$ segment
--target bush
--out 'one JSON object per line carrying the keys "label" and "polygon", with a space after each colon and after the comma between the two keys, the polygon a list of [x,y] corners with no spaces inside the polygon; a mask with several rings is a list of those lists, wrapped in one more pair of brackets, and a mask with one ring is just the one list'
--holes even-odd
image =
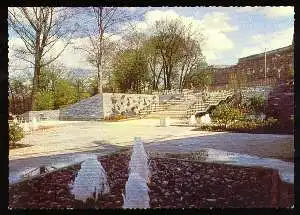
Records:
{"label": "bush", "polygon": [[225,127],[218,125],[209,125],[201,126],[201,128],[197,128],[196,130],[214,131],[226,131],[242,133],[265,133],[286,134],[293,134],[294,130],[293,125],[291,120],[290,124],[286,124],[276,119],[272,118],[268,118],[267,120],[262,121],[260,120],[236,121],[229,125],[229,126]]}
{"label": "bush", "polygon": [[44,91],[40,91],[42,92],[37,93],[36,97],[35,95],[34,110],[49,110],[54,109],[54,97],[52,92]]}
{"label": "bush", "polygon": [[9,143],[12,147],[13,146],[19,141],[23,138],[24,138],[24,132],[22,127],[20,127],[19,123],[13,122],[9,122]]}
{"label": "bush", "polygon": [[259,122],[258,124],[257,122],[253,120],[254,121],[240,121],[234,122],[234,123],[230,125],[228,129],[233,130],[251,130],[255,129],[259,126]]}
{"label": "bush", "polygon": [[263,121],[262,122],[263,126],[269,128],[273,128],[274,126],[278,126],[280,122],[279,121],[279,120],[272,117],[268,118],[267,120]]}
{"label": "bush", "polygon": [[56,109],[72,104],[76,102],[76,90],[72,85],[71,83],[66,80],[59,80],[57,83],[55,91],[55,107]]}
{"label": "bush", "polygon": [[105,117],[104,120],[109,121],[115,121],[125,119],[127,119],[127,116],[123,115],[110,115],[112,116]]}
{"label": "bush", "polygon": [[253,96],[250,100],[249,108],[252,112],[253,113],[257,115],[263,112],[264,112],[264,97],[262,96]]}
{"label": "bush", "polygon": [[230,107],[230,106],[226,104],[222,104],[218,106],[212,111],[211,117],[212,115],[212,120],[225,127],[227,127],[229,123],[233,122],[233,121],[242,119],[244,118],[244,114],[237,108]]}

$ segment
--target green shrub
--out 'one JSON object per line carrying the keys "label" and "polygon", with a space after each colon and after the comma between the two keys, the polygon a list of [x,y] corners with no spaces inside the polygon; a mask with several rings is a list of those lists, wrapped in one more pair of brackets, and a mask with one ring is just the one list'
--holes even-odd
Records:
{"label": "green shrub", "polygon": [[255,121],[239,121],[232,123],[229,127],[229,129],[235,130],[242,129],[250,129],[248,130],[256,129],[258,127],[258,123]]}
{"label": "green shrub", "polygon": [[280,126],[280,124],[279,120],[272,117],[269,118],[264,121],[262,121],[262,123],[263,127],[267,128],[271,128]]}
{"label": "green shrub", "polygon": [[68,105],[76,102],[76,90],[69,81],[65,80],[59,80],[57,83],[55,91],[55,108],[57,109]]}
{"label": "green shrub", "polygon": [[14,122],[9,122],[9,143],[12,147],[13,146],[19,141],[23,138],[24,138],[24,133],[23,129],[18,123]]}
{"label": "green shrub", "polygon": [[253,113],[257,115],[263,112],[264,112],[264,97],[262,96],[254,96],[250,98],[250,101],[249,108],[251,111]]}
{"label": "green shrub", "polygon": [[35,95],[34,110],[49,110],[54,109],[54,97],[52,92],[44,91],[40,91],[42,92],[38,92],[36,96]]}
{"label": "green shrub", "polygon": [[273,118],[267,118],[269,119],[263,121],[261,120],[248,120],[236,121],[230,124],[226,127],[218,125],[205,125],[200,127],[202,128],[198,128],[195,130],[216,131],[226,131],[242,133],[274,133],[279,134],[277,133],[286,134],[293,134],[293,125],[288,125],[284,124],[278,120]]}
{"label": "green shrub", "polygon": [[125,119],[127,119],[127,116],[123,115],[110,115],[112,116],[108,116],[104,118],[104,120],[109,121],[115,121]]}
{"label": "green shrub", "polygon": [[242,119],[244,118],[244,114],[237,108],[231,107],[229,105],[225,104],[222,104],[218,106],[212,111],[211,117],[212,115],[212,120],[225,127],[227,127],[229,123],[233,122],[233,121]]}
{"label": "green shrub", "polygon": [[202,125],[199,130],[198,127],[196,130],[211,131],[224,131],[224,127],[219,125]]}

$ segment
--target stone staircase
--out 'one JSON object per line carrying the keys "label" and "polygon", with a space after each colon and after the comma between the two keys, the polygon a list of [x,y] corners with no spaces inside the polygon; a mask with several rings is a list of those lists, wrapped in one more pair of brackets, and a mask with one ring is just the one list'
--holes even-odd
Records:
{"label": "stone staircase", "polygon": [[188,107],[186,98],[183,96],[179,97],[177,97],[169,100],[166,102],[162,104],[151,107],[148,110],[148,114],[144,113],[141,114],[143,114],[148,118],[159,118],[163,116],[166,116],[172,118],[184,118],[186,114],[186,110]]}
{"label": "stone staircase", "polygon": [[180,119],[184,119],[188,118],[192,115],[203,112],[204,114],[211,106],[218,105],[221,101],[225,101],[229,97],[233,96],[233,91],[222,91],[218,92],[211,92],[208,96],[204,102],[202,99],[202,93],[195,93],[187,92],[173,98],[162,104],[157,105],[153,107],[149,106],[147,109],[143,110],[140,114],[147,118],[157,118],[166,117]]}
{"label": "stone staircase", "polygon": [[216,106],[220,104],[220,102],[224,101],[233,96],[233,91],[222,91],[218,92],[214,92],[210,93],[206,99],[206,100],[202,101],[204,100],[197,99],[193,105],[191,105],[187,111],[187,117],[191,117],[189,116],[194,115],[201,113],[206,113],[212,106]]}

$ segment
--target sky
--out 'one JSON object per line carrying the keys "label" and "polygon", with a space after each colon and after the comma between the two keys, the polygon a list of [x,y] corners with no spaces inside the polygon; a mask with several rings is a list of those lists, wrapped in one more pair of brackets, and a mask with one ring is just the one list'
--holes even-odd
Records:
{"label": "sky", "polygon": [[[155,21],[165,19],[170,20],[175,19],[179,19],[184,23],[190,24],[192,30],[201,34],[203,39],[202,52],[206,59],[208,65],[233,65],[237,63],[239,58],[263,52],[265,50],[271,50],[291,45],[294,31],[294,7],[134,7],[130,8],[124,8],[130,13],[137,16],[133,23],[140,32],[151,33],[151,26]],[[68,69],[74,69],[93,70],[93,67],[87,63],[85,55],[74,48],[75,45],[86,43],[87,39],[81,35],[77,35],[73,40],[73,45],[69,45],[62,55],[58,58],[58,62],[63,64]],[[26,67],[26,63],[14,57],[14,49],[24,45],[21,39],[13,32],[9,29],[9,72],[13,73]],[[60,47],[63,46],[63,42],[59,42],[53,51],[53,55],[60,50]],[[74,20],[84,25],[82,17],[78,17]],[[121,38],[118,34],[113,37],[116,41]]]}

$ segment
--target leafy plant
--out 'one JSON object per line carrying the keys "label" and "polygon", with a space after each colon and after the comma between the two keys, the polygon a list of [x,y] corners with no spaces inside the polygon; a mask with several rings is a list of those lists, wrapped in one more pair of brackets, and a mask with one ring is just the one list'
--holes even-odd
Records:
{"label": "leafy plant", "polygon": [[216,131],[227,131],[245,133],[275,133],[292,134],[293,132],[293,126],[289,126],[289,127],[278,120],[273,118],[267,118],[269,119],[263,121],[259,120],[243,120],[235,121],[226,127],[218,125],[204,125],[197,129],[195,130]]}
{"label": "leafy plant", "polygon": [[125,115],[110,115],[112,116],[108,116],[104,118],[104,120],[111,121],[115,121],[125,119],[127,119],[127,116]]}
{"label": "leafy plant", "polygon": [[293,70],[292,68],[288,70],[288,77],[291,79],[295,78],[294,77],[294,68]]}
{"label": "leafy plant", "polygon": [[250,98],[250,101],[249,108],[253,113],[257,115],[263,112],[264,112],[264,97],[262,96],[254,96]]}
{"label": "leafy plant", "polygon": [[42,92],[37,93],[35,97],[34,110],[49,110],[54,109],[54,97],[52,92],[44,91],[40,91]]}
{"label": "leafy plant", "polygon": [[223,126],[226,128],[228,125],[230,123],[236,120],[242,119],[244,118],[244,114],[237,108],[230,107],[230,106],[226,104],[222,104],[218,106],[213,110],[211,115],[213,120],[214,121]]}
{"label": "leafy plant", "polygon": [[76,89],[69,81],[62,79],[57,82],[57,83],[55,91],[55,107],[56,109],[74,103],[76,100]]}
{"label": "leafy plant", "polygon": [[24,138],[24,132],[22,127],[20,127],[19,123],[15,122],[9,122],[9,144],[12,146],[14,146],[16,143],[17,142]]}

